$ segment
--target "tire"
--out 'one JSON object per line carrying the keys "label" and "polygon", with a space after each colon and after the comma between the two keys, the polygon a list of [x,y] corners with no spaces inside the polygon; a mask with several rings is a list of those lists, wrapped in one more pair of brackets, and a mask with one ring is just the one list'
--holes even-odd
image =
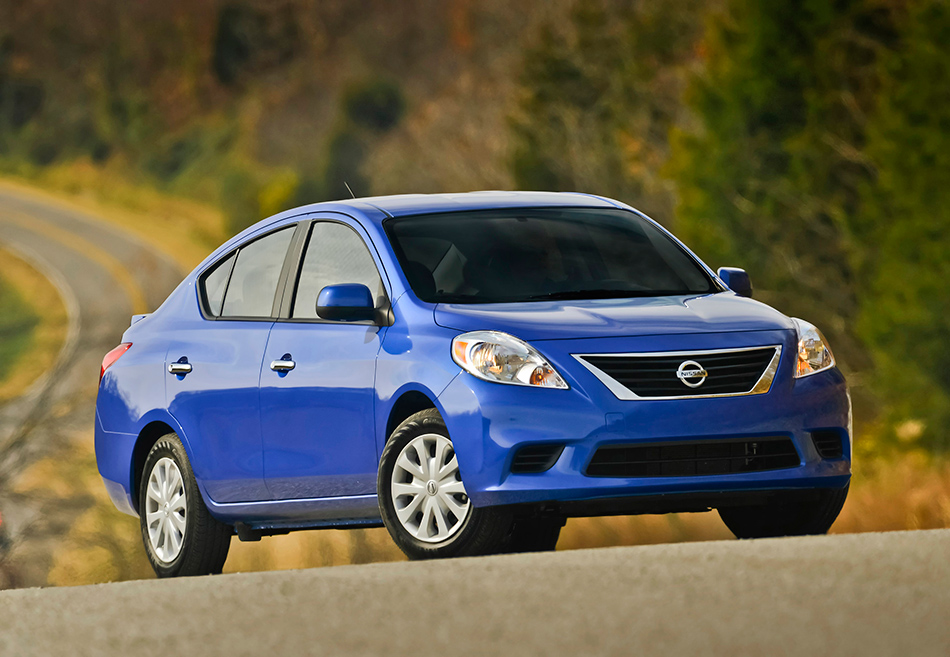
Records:
{"label": "tire", "polygon": [[820,489],[818,499],[808,501],[789,499],[778,500],[762,506],[725,508],[719,509],[719,514],[725,524],[739,539],[826,534],[833,524],[842,509],[848,494],[849,486],[839,489]]}
{"label": "tire", "polygon": [[139,508],[142,536],[148,558],[158,578],[217,574],[221,572],[228,554],[233,528],[214,519],[203,502],[183,445],[176,434],[169,433],[158,440],[147,455],[139,488]]}
{"label": "tire", "polygon": [[381,456],[377,484],[380,512],[384,523],[397,546],[412,560],[492,554],[504,550],[512,525],[512,516],[507,511],[490,507],[477,508],[472,505],[464,490],[450,438],[444,422],[436,409],[429,409],[415,414],[398,426],[392,434]]}
{"label": "tire", "polygon": [[526,517],[515,519],[504,551],[511,553],[540,552],[555,551],[560,532],[565,523],[565,519],[558,517]]}

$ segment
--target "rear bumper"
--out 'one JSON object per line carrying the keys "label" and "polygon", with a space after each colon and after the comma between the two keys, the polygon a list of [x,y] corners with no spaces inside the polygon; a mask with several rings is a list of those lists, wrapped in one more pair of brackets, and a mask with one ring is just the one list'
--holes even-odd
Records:
{"label": "rear bumper", "polygon": [[[801,379],[791,377],[791,363],[795,350],[787,346],[770,392],[761,395],[681,400],[619,400],[588,371],[560,365],[567,360],[560,357],[555,364],[571,385],[570,391],[490,384],[463,372],[447,387],[438,400],[457,453],[465,487],[475,506],[533,504],[561,506],[566,515],[597,515],[608,508],[654,508],[656,500],[634,499],[676,495],[695,506],[713,507],[726,496],[748,494],[741,503],[755,503],[755,493],[844,487],[851,477],[851,407],[845,379],[837,368]],[[596,450],[603,445],[689,440],[694,441],[783,436],[791,438],[799,457],[798,466],[772,470],[716,475],[633,477],[592,477],[584,473]],[[528,444],[557,443],[565,447],[551,470],[536,474],[511,474],[511,460],[519,448]],[[811,440],[811,431],[836,430],[843,438],[843,457],[823,460]],[[760,337],[766,343],[776,344],[787,337],[774,334]],[[625,498],[627,503],[605,502]],[[604,504],[581,504],[601,500]]]}
{"label": "rear bumper", "polygon": [[134,508],[130,489],[132,478],[132,457],[137,435],[104,431],[97,409],[95,427],[95,445],[97,465],[105,487],[113,503],[119,511],[134,516],[138,515]]}

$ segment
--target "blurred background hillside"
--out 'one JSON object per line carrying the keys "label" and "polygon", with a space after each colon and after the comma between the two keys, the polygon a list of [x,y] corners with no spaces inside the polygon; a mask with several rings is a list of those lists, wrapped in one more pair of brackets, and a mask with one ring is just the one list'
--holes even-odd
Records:
{"label": "blurred background hillside", "polygon": [[[296,205],[347,196],[344,180],[357,195],[497,189],[575,190],[616,197],[647,212],[675,232],[712,266],[735,265],[749,270],[759,299],[822,327],[851,383],[855,407],[857,475],[851,499],[835,531],[950,526],[950,437],[950,209],[950,3],[944,0],[561,0],[516,3],[497,0],[137,0],[0,0],[0,175],[102,203],[148,209],[156,198],[185,199],[211,219],[176,222],[167,242],[187,241],[198,255],[260,218]],[[560,545],[565,547],[729,536],[709,513],[697,520],[684,517],[571,521]],[[239,567],[268,567],[396,558],[383,535],[365,532],[349,537],[299,539],[281,555],[237,556]],[[51,581],[60,584],[139,575],[139,568],[89,571],[80,557],[62,558]],[[0,383],[24,336],[37,322],[26,313],[0,347]],[[89,532],[125,532],[137,540],[135,523],[106,508]],[[0,301],[14,307],[16,300],[0,280]],[[147,217],[130,227],[149,236]]]}

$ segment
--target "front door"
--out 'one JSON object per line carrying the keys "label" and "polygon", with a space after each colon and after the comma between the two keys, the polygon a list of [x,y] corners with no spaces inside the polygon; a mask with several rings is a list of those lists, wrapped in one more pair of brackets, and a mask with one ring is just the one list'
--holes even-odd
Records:
{"label": "front door", "polygon": [[317,318],[315,301],[324,286],[345,283],[362,283],[377,295],[386,295],[375,262],[361,234],[348,224],[330,220],[313,222],[301,263],[300,272],[294,291],[288,317],[278,321],[271,330],[261,370],[260,395],[266,485],[273,499],[321,498],[375,494],[377,463],[374,419],[376,358],[385,329],[370,322],[327,321]]}

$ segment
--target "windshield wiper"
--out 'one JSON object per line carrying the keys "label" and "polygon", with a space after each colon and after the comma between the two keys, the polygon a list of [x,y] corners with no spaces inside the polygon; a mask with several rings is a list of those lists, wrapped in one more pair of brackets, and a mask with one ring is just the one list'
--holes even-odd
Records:
{"label": "windshield wiper", "polygon": [[662,290],[628,290],[606,289],[590,289],[588,290],[581,290],[561,291],[529,296],[522,298],[526,301],[551,300],[584,299],[633,298],[669,296],[691,294],[691,292],[678,290],[674,291]]}
{"label": "windshield wiper", "polygon": [[627,290],[605,289],[587,289],[583,290],[562,291],[533,295],[509,297],[493,297],[465,294],[441,294],[433,301],[437,303],[488,304],[562,300],[643,298],[697,294],[695,292],[679,290]]}
{"label": "windshield wiper", "polygon": [[466,294],[448,294],[440,293],[434,296],[433,303],[485,303],[486,299],[478,295]]}

